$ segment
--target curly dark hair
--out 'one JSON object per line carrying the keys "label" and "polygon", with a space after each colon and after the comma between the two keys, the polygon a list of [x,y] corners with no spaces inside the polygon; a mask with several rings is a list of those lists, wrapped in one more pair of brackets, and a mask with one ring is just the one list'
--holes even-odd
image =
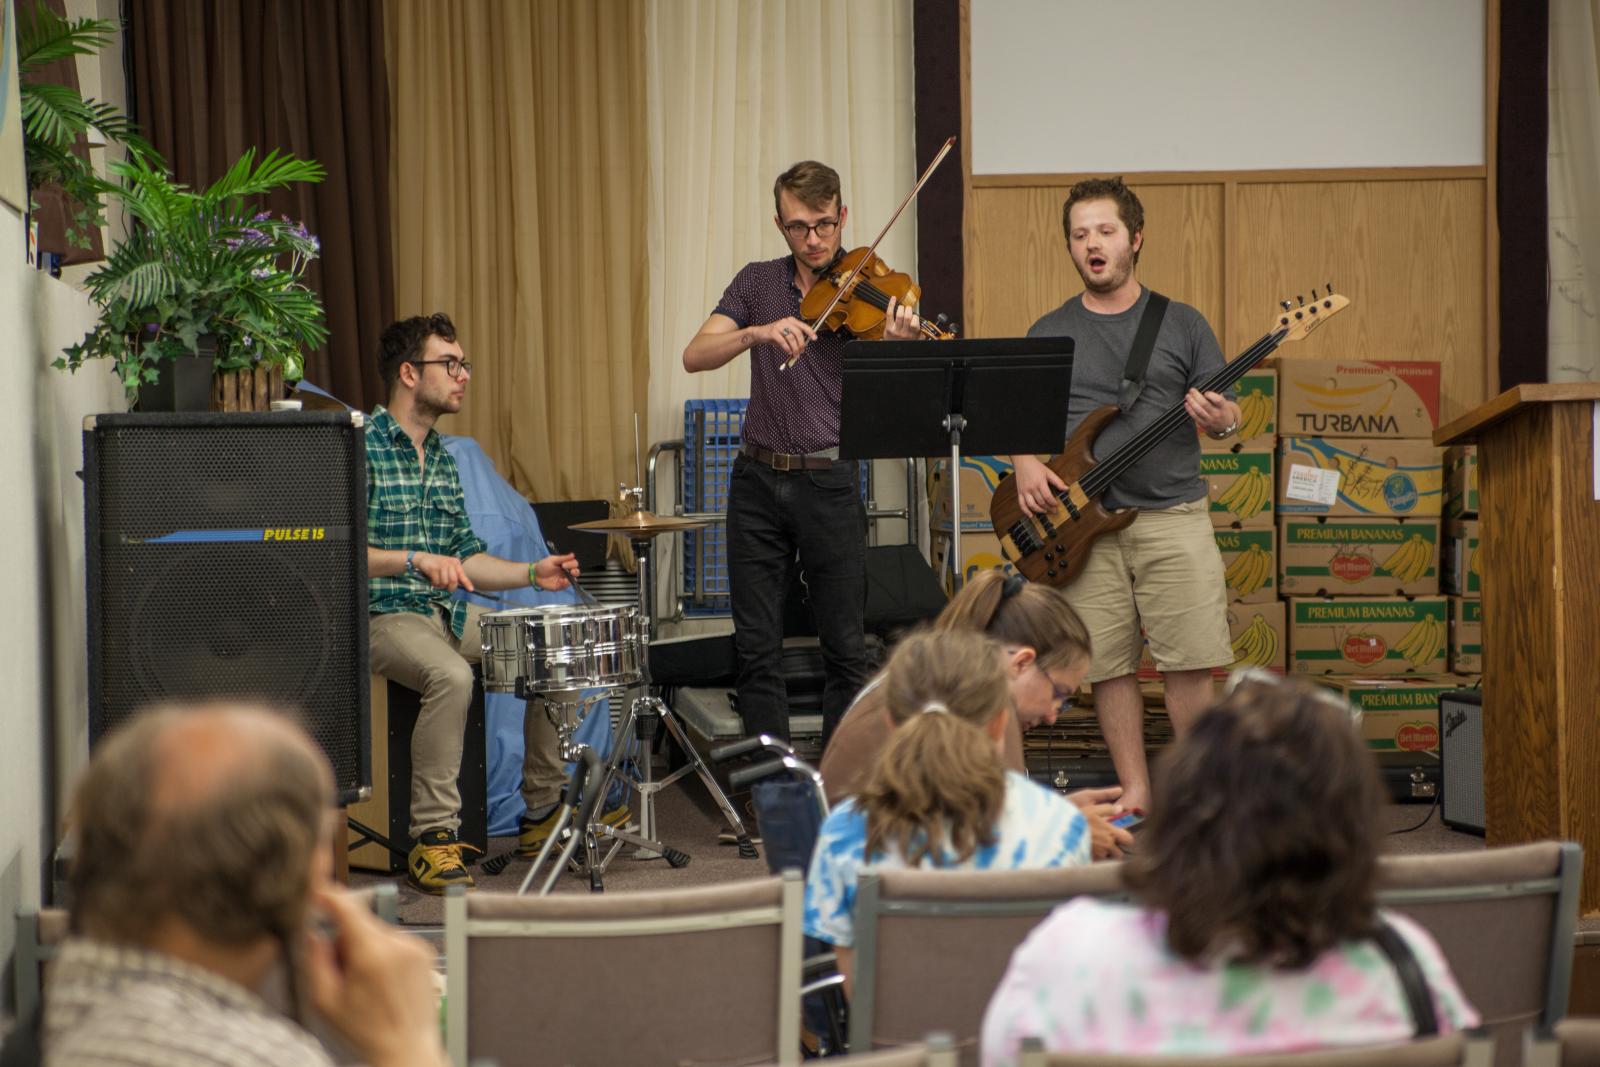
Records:
{"label": "curly dark hair", "polygon": [[1142,904],[1167,913],[1167,943],[1174,953],[1192,962],[1214,963],[1222,953],[1231,962],[1302,968],[1341,941],[1369,936],[1375,931],[1380,788],[1374,761],[1353,726],[1349,708],[1331,694],[1298,680],[1243,681],[1222,701],[1201,715],[1190,732],[1167,752],[1153,788],[1152,815],[1126,872],[1128,884]]}
{"label": "curly dark hair", "polygon": [[384,329],[380,337],[378,360],[379,370],[387,393],[391,393],[401,364],[422,357],[428,337],[437,336],[446,342],[456,341],[456,330],[449,316],[441,311],[427,316],[416,316],[394,322]]}
{"label": "curly dark hair", "polygon": [[[1087,179],[1076,183],[1070,189],[1062,211],[1063,232],[1069,242],[1071,233],[1070,212],[1072,207],[1079,202],[1098,199],[1111,199],[1116,203],[1119,217],[1128,230],[1130,241],[1144,229],[1144,209],[1137,195],[1118,177]],[[1134,250],[1133,261],[1137,265],[1140,250]]]}

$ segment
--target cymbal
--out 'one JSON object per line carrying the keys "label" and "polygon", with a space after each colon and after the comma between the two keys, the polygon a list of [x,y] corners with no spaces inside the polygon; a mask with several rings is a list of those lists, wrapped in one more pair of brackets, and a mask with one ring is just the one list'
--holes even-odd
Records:
{"label": "cymbal", "polygon": [[627,515],[573,524],[569,529],[600,533],[615,533],[634,538],[652,537],[659,534],[706,527],[710,524],[704,520],[672,516],[660,516],[642,510]]}

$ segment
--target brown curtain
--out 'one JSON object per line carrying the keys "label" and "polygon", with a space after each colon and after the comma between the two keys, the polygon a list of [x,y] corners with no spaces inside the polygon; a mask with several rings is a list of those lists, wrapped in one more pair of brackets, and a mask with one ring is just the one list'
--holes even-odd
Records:
{"label": "brown curtain", "polygon": [[443,428],[475,437],[518,491],[544,500],[615,496],[618,481],[634,482],[632,413],[644,413],[649,373],[646,252],[647,154],[642,0],[483,2],[479,0],[390,0],[385,9],[395,132],[392,155],[396,310],[404,316],[443,310],[452,316],[474,371],[462,411]]}
{"label": "brown curtain", "polygon": [[307,355],[306,378],[350,403],[368,409],[382,399],[376,364],[377,336],[393,316],[393,280],[390,244],[388,87],[384,61],[383,4],[372,0],[127,0],[131,113],[180,181],[199,187],[215,181],[250,147],[261,157],[274,148],[319,161],[327,170],[325,181],[278,192],[264,206],[303,222],[322,242],[321,256],[307,271],[307,281],[323,298],[330,336],[325,348]]}

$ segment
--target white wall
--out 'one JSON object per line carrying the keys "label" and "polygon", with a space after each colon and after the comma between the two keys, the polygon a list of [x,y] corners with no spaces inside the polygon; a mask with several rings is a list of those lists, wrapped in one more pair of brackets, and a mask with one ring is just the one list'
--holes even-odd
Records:
{"label": "white wall", "polygon": [[1057,173],[1472,165],[1484,163],[1484,7],[1480,0],[1165,0],[971,0],[972,161],[974,173]]}
{"label": "white wall", "polygon": [[[72,376],[49,367],[64,345],[81,338],[95,320],[89,301],[69,283],[44,276],[25,262],[24,222],[18,213],[0,204],[0,388],[8,401],[0,432],[0,543],[6,547],[7,609],[0,613],[0,675],[8,697],[0,709],[0,964],[0,1017],[10,1014],[15,910],[44,900],[47,858],[53,847],[67,787],[87,756],[87,721],[82,492],[76,472],[81,466],[81,423],[87,413],[124,409],[121,387],[107,366],[97,366]],[[120,44],[106,50],[116,72],[110,83],[121,86]],[[70,16],[95,13],[91,1],[69,4]],[[115,16],[116,0],[101,0],[103,5]]]}

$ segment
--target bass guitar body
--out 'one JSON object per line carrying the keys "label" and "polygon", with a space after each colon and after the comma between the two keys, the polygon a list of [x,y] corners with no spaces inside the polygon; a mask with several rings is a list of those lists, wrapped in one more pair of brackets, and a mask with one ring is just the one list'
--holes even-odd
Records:
{"label": "bass guitar body", "polygon": [[1084,490],[1083,482],[1097,466],[1092,450],[1096,438],[1119,413],[1117,406],[1107,405],[1089,413],[1070,437],[1062,453],[1052,457],[1047,464],[1068,486],[1056,492],[1055,507],[1046,515],[1025,514],[1018,501],[1015,477],[1008,474],[996,487],[990,505],[991,522],[1008,557],[1028,580],[1056,586],[1066,585],[1082,571],[1093,543],[1101,536],[1128,527],[1138,516],[1137,508],[1107,510],[1100,494]]}

